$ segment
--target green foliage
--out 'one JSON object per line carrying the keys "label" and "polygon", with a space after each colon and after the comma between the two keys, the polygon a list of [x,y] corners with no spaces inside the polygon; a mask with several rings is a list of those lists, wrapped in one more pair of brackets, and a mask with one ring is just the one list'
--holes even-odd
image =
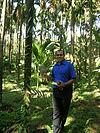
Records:
{"label": "green foliage", "polygon": [[[28,131],[32,132],[41,131],[41,133],[43,129],[49,131],[47,132],[52,132],[52,96],[48,97],[41,95],[41,97],[35,97],[31,94],[30,108],[23,103],[23,101],[21,101],[23,98],[24,93],[20,91],[16,92],[12,92],[6,91],[8,92],[3,93],[3,106],[1,111],[0,112],[0,130],[1,132],[10,131],[19,131],[19,133],[26,132],[28,133]],[[79,82],[79,84],[73,94],[73,100],[70,109],[67,121],[65,125],[65,132],[74,133],[75,130],[78,133],[87,133],[90,131],[94,131],[98,132],[100,128],[99,127],[99,89],[95,86],[91,86],[91,88],[89,88],[88,84],[88,80],[84,79],[83,80]],[[49,88],[45,88],[46,90]]]}
{"label": "green foliage", "polygon": [[14,123],[16,116],[14,112],[9,113],[7,112],[0,111],[0,131],[3,132],[7,130],[7,128],[11,127],[13,125],[11,124],[15,124]]}
{"label": "green foliage", "polygon": [[32,47],[32,51],[34,54],[37,60],[38,60],[39,56],[38,47],[39,46],[33,43]]}
{"label": "green foliage", "polygon": [[34,41],[32,47],[33,56],[33,60],[34,64],[33,62],[34,77],[32,78],[36,78],[37,82],[37,88],[38,88],[40,80],[40,75],[39,77],[40,71],[40,67],[43,66],[47,67],[47,70],[49,70],[51,64],[52,65],[51,61],[52,63],[52,53],[50,53],[50,49],[48,49],[48,45],[49,46],[51,41],[48,39],[41,45],[40,42],[38,42]]}
{"label": "green foliage", "polygon": [[[50,39],[46,39],[46,40],[43,44],[42,46],[41,44],[42,52],[44,52],[48,46],[51,42],[51,40]],[[49,48],[49,50],[50,50],[50,49]]]}
{"label": "green foliage", "polygon": [[93,31],[96,41],[98,41],[100,44],[100,29],[96,30],[97,29],[93,29]]}
{"label": "green foliage", "polygon": [[40,64],[44,64],[45,62],[48,58],[47,54],[47,50],[46,49],[50,42],[50,40],[47,40],[43,45],[39,44],[41,43],[39,42],[34,41],[32,47],[33,57],[35,54],[36,62],[35,63],[39,65]]}
{"label": "green foliage", "polygon": [[9,66],[9,60],[7,56],[4,56],[3,61],[3,63],[4,67]]}
{"label": "green foliage", "polygon": [[16,69],[16,62],[14,57],[13,60],[10,64],[9,58],[5,55],[3,58],[3,66],[4,70],[9,70],[9,65],[13,71],[14,70]]}

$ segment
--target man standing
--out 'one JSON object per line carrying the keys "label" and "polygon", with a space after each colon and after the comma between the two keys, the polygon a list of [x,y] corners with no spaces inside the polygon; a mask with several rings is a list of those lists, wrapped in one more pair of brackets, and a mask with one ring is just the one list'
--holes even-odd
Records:
{"label": "man standing", "polygon": [[[76,77],[76,74],[73,64],[72,64],[63,57],[65,57],[64,50],[60,49],[61,50],[57,50],[55,53],[56,64],[54,66],[52,70],[52,78],[54,82],[53,89],[53,133],[63,133],[64,125],[66,121],[68,113],[69,107],[71,102],[72,96],[72,87]],[[49,79],[50,77],[48,76],[47,78]]]}
{"label": "man standing", "polygon": [[72,93],[73,89],[72,91],[73,83],[75,82],[76,74],[73,64],[72,65],[69,61],[65,60],[65,56],[64,51],[63,49],[60,49],[55,52],[55,57],[56,63],[53,68],[52,70],[52,74],[51,77],[46,74],[46,78],[50,81],[52,79],[54,83],[53,88],[53,133],[63,133],[64,125],[66,121],[70,105],[72,97]]}

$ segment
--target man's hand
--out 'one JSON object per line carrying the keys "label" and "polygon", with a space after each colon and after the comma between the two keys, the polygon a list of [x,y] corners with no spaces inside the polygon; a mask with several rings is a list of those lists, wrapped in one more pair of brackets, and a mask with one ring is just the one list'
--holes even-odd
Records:
{"label": "man's hand", "polygon": [[65,85],[62,81],[58,81],[57,84],[57,85],[60,90],[64,90],[62,89],[66,86]]}

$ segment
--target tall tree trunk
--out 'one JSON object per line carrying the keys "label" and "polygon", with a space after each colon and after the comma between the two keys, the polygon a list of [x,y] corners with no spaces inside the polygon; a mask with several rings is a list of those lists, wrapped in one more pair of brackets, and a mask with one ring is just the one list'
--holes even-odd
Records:
{"label": "tall tree trunk", "polygon": [[[87,77],[88,71],[87,67],[88,65],[87,60],[89,59],[88,54],[88,40],[87,35],[88,37],[86,30],[87,29],[83,29],[83,32],[85,44],[85,51],[87,56],[85,56],[84,65],[84,72],[87,78],[89,77]],[[84,17],[84,21],[85,25],[87,22],[86,17],[87,19],[87,10],[85,8]]]}
{"label": "tall tree trunk", "polygon": [[[25,123],[29,122],[29,118],[28,118],[30,115],[30,109],[29,111],[30,107],[30,88],[31,74],[31,70],[32,54],[32,36],[33,20],[33,14],[34,4],[34,0],[26,0],[27,17],[26,24],[26,33],[25,48],[25,59],[24,74],[24,95],[25,93],[24,98],[24,105],[25,109],[23,110],[27,113],[25,113],[25,117],[26,119],[24,120],[24,124]],[[29,129],[28,124],[25,124],[24,127],[28,132],[29,133],[30,133]]]}
{"label": "tall tree trunk", "polygon": [[1,33],[0,35],[0,105],[2,105],[2,84],[3,72],[2,73],[3,69],[3,46],[1,37]]}
{"label": "tall tree trunk", "polygon": [[[21,52],[21,48],[22,40],[21,42],[22,34],[22,8],[20,4],[19,9],[19,14],[20,18],[18,22],[18,28],[20,35],[19,33],[18,42],[17,56],[17,85],[19,85],[20,77],[20,60]],[[23,4],[23,1],[22,2]]]}
{"label": "tall tree trunk", "polygon": [[[85,55],[84,66],[84,72],[86,76],[87,73],[87,57]],[[85,52],[87,56],[87,39],[85,34]]]}
{"label": "tall tree trunk", "polygon": [[45,7],[46,5],[45,0],[40,0],[40,10],[42,11],[41,14],[41,26],[40,37],[41,45],[43,41],[43,31],[45,22],[44,17],[44,13]]}
{"label": "tall tree trunk", "polygon": [[10,38],[9,51],[9,71],[11,74],[11,68],[12,54],[12,48],[13,42],[12,41],[13,39],[12,34],[13,32],[12,31],[13,17],[12,18],[13,10],[13,0],[11,1],[9,0],[9,10],[11,18],[10,21]]}
{"label": "tall tree trunk", "polygon": [[60,19],[60,27],[59,28],[60,32],[59,36],[60,46],[61,49],[63,46],[63,8],[61,2],[63,1],[60,0],[59,2],[61,7],[61,11],[59,12],[61,12]]}
{"label": "tall tree trunk", "polygon": [[3,71],[3,46],[5,31],[5,14],[6,4],[6,0],[4,0],[3,3],[2,13],[1,20],[2,24],[0,38],[0,103],[2,106],[2,85]]}
{"label": "tall tree trunk", "polygon": [[22,23],[20,26],[20,32],[19,39],[18,52],[18,70],[17,81],[19,82],[17,82],[19,86],[20,76],[20,62],[21,50],[21,43],[22,31]]}
{"label": "tall tree trunk", "polygon": [[26,35],[25,50],[25,61],[24,76],[24,90],[26,91],[30,91],[30,86],[31,72],[31,62],[32,58],[31,60],[32,56],[32,34],[33,20],[33,14],[34,4],[34,0],[26,0],[27,13],[26,28]]}
{"label": "tall tree trunk", "polygon": [[89,51],[89,85],[91,85],[91,81],[92,69],[93,65],[92,67],[92,60],[93,56],[92,51],[92,33],[93,23],[92,10],[92,0],[89,0],[90,10],[90,38]]}
{"label": "tall tree trunk", "polygon": [[[82,72],[81,74],[82,68],[82,54],[81,56],[82,52],[82,37],[79,39],[80,51],[79,64],[79,79],[81,79],[81,77],[82,75],[81,76]],[[79,28],[80,32],[80,37],[82,34],[82,0],[80,0],[81,9],[80,10],[80,21],[79,19],[80,23],[80,27],[79,25],[80,30]]]}
{"label": "tall tree trunk", "polygon": [[73,58],[73,63],[74,61],[74,33],[75,35],[74,31],[75,33],[75,20],[76,22],[75,15],[75,2],[74,4],[75,0],[72,0],[71,11],[71,50]]}

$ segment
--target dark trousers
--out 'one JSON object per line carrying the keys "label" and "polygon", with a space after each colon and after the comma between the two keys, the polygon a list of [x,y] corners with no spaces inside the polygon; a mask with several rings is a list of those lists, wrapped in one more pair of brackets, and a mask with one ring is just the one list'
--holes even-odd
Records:
{"label": "dark trousers", "polygon": [[53,133],[63,133],[64,124],[65,124],[67,117],[70,104],[72,96],[72,88],[65,88],[68,89],[65,97],[65,94],[63,98],[63,96],[61,97],[59,97],[53,96]]}

